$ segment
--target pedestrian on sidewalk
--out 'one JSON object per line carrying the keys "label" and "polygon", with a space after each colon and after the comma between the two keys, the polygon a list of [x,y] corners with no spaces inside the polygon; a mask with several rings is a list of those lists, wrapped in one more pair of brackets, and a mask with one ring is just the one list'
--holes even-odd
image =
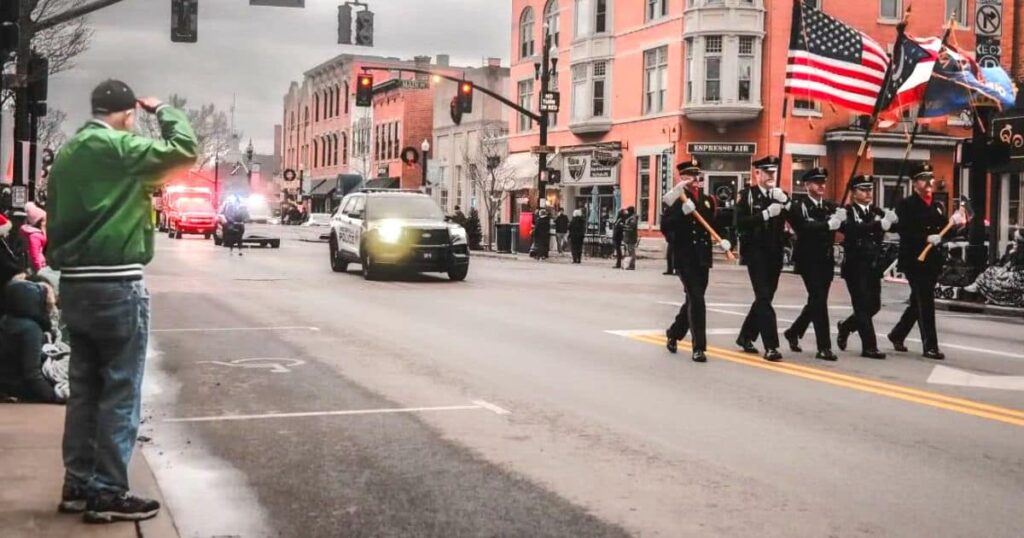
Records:
{"label": "pedestrian on sidewalk", "polygon": [[539,208],[535,214],[533,233],[533,251],[532,256],[538,260],[546,260],[549,255],[551,235],[551,218],[547,208]]}
{"label": "pedestrian on sidewalk", "polygon": [[[128,466],[135,445],[140,419],[141,390],[150,324],[150,297],[143,280],[143,269],[154,257],[151,193],[162,187],[176,171],[190,168],[196,160],[198,143],[184,113],[153,98],[137,99],[126,83],[110,79],[96,86],[91,98],[93,116],[60,150],[53,165],[47,192],[49,215],[49,263],[61,273],[62,315],[68,326],[73,354],[69,368],[70,388],[63,443],[65,478],[59,510],[66,513],[84,512],[87,522],[105,523],[117,520],[140,520],[154,517],[161,507],[158,502],[129,494]],[[162,140],[153,140],[133,134],[137,107],[158,118]]]}
{"label": "pedestrian on sidewalk", "polygon": [[631,206],[627,208],[627,216],[623,226],[623,242],[625,246],[625,255],[629,258],[629,262],[625,270],[635,270],[636,266],[637,248],[639,240],[638,233],[638,216],[634,207]]}
{"label": "pedestrian on sidewalk", "polygon": [[4,289],[6,312],[0,320],[0,335],[3,345],[0,355],[0,395],[10,396],[26,402],[51,403],[64,403],[68,395],[68,386],[66,382],[59,386],[44,374],[45,357],[43,353],[44,335],[51,330],[51,312],[55,309],[56,297],[53,288],[45,283],[16,280],[8,283]]}
{"label": "pedestrian on sidewalk", "polygon": [[559,208],[555,220],[556,243],[557,251],[560,255],[563,253],[566,247],[566,242],[569,230],[569,217],[565,214],[563,209]]}
{"label": "pedestrian on sidewalk", "polygon": [[[4,215],[0,213],[0,289],[3,289],[11,280],[25,278],[25,269],[19,261],[17,257],[12,250],[8,242],[10,234],[13,228],[12,222]],[[3,297],[4,293],[0,293],[0,316],[4,315],[5,309]]]}
{"label": "pedestrian on sidewalk", "polygon": [[28,259],[31,270],[35,273],[43,269],[47,264],[44,252],[47,244],[46,227],[47,212],[40,208],[33,202],[28,202],[25,207],[26,215],[26,222],[19,230],[27,246]]}
{"label": "pedestrian on sidewalk", "polygon": [[612,238],[616,260],[614,268],[618,269],[622,269],[623,252],[622,248],[623,244],[623,228],[627,217],[625,209],[621,209],[617,214],[612,226]]}
{"label": "pedestrian on sidewalk", "polygon": [[587,226],[586,220],[583,216],[582,210],[576,209],[570,222],[568,228],[569,241],[571,246],[572,259],[572,263],[577,264],[581,264],[584,243]]}

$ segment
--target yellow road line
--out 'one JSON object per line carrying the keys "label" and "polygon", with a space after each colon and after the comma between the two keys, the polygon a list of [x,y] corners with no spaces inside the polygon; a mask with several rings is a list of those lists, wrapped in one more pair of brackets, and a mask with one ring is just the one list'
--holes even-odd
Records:
{"label": "yellow road line", "polygon": [[[1024,411],[1010,408],[1002,407],[903,386],[796,364],[781,362],[769,362],[759,358],[752,358],[748,355],[716,347],[708,347],[707,356],[719,359],[847,388],[880,395],[892,398],[1019,426],[1024,426]],[[627,338],[664,347],[665,337],[652,334],[634,334]],[[688,350],[693,349],[688,341],[679,341],[679,348]]]}

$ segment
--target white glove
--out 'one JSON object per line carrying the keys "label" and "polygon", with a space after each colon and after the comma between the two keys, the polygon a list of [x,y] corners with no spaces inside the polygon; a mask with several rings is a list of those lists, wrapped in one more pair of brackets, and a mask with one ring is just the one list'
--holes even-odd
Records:
{"label": "white glove", "polygon": [[773,199],[781,204],[786,204],[789,200],[789,199],[785,192],[780,188],[772,188],[771,195]]}
{"label": "white glove", "polygon": [[680,199],[681,195],[686,188],[685,182],[680,182],[667,192],[665,194],[663,198],[665,200],[670,204],[674,203],[676,200]]}
{"label": "white glove", "polygon": [[764,217],[765,222],[771,218],[776,217],[780,215],[782,211],[782,205],[773,203],[767,209],[762,212]]}
{"label": "white glove", "polygon": [[834,215],[828,222],[828,226],[830,231],[835,231],[840,228],[843,221]]}
{"label": "white glove", "polygon": [[942,236],[938,234],[932,234],[927,237],[927,242],[935,246],[939,246],[942,241]]}
{"label": "white glove", "polygon": [[719,244],[720,248],[725,252],[729,252],[730,251],[732,246],[730,242],[726,239],[722,239]]}
{"label": "white glove", "polygon": [[890,209],[887,209],[884,215],[882,220],[889,223],[890,226],[896,224],[898,224],[899,220],[896,212]]}
{"label": "white glove", "polygon": [[952,214],[951,221],[954,226],[963,226],[966,222],[966,218],[962,212],[958,211]]}
{"label": "white glove", "polygon": [[682,210],[684,215],[688,215],[694,212],[696,208],[695,204],[692,199],[688,199],[682,206]]}
{"label": "white glove", "polygon": [[841,207],[836,209],[832,217],[844,222],[848,217],[848,213],[846,208]]}
{"label": "white glove", "polygon": [[69,383],[66,381],[56,384],[54,390],[56,397],[60,403],[65,403],[70,395]]}

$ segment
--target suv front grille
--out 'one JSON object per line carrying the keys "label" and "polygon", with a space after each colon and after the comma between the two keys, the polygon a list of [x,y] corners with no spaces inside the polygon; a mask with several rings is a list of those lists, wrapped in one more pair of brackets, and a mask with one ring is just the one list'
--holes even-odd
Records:
{"label": "suv front grille", "polygon": [[416,246],[446,246],[450,243],[449,236],[449,231],[446,229],[427,229],[405,228],[404,232],[403,243]]}

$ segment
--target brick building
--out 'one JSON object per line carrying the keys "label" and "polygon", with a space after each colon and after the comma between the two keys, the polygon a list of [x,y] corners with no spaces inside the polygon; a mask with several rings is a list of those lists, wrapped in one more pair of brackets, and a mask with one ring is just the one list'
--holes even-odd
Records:
{"label": "brick building", "polygon": [[[791,103],[789,119],[783,123],[782,107],[792,0],[513,0],[511,94],[521,105],[537,109],[539,84],[534,75],[546,33],[550,33],[559,63],[553,88],[561,92],[561,111],[553,117],[550,142],[559,151],[554,166],[562,168],[564,184],[545,193],[550,204],[571,208],[590,206],[596,198],[602,212],[610,213],[615,204],[636,206],[647,234],[656,231],[661,195],[673,181],[674,163],[695,156],[704,163],[706,188],[726,201],[748,181],[751,159],[778,151],[780,132],[787,134],[782,176],[784,188],[801,190],[791,179],[810,166],[827,166],[832,173],[831,194],[836,197],[843,192],[863,131],[864,119],[830,106],[799,101]],[[955,196],[961,186],[955,158],[959,141],[971,135],[967,125],[954,118],[925,125],[910,158],[933,163],[949,197]],[[861,30],[884,45],[891,46],[906,0],[809,0],[824,11]],[[975,49],[974,0],[915,0],[908,33],[919,36],[941,35],[944,22],[955,9],[960,23],[952,38],[965,50]],[[882,176],[878,197],[892,198],[909,121],[873,134],[868,155],[858,170]],[[1021,48],[1010,47],[1021,26],[1015,15],[1020,0],[1005,1],[1003,7],[1002,62],[1022,75]],[[520,115],[510,124],[509,151],[522,154],[538,143],[538,126]],[[528,207],[536,205],[536,193],[530,193]],[[515,198],[525,202],[525,191]]]}
{"label": "brick building", "polygon": [[399,77],[396,72],[374,70],[374,107],[355,107],[355,80],[364,67],[385,68],[414,67],[449,70],[446,56],[438,56],[439,64],[431,64],[429,57],[420,57],[417,62],[388,57],[342,54],[307,70],[301,83],[293,81],[283,99],[281,144],[282,168],[294,170],[301,181],[284,187],[285,196],[304,196],[314,212],[330,210],[336,202],[334,197],[338,175],[357,174],[365,178],[377,177],[383,169],[386,177],[400,177],[402,186],[419,186],[419,176],[396,165],[397,151],[385,153],[379,148],[389,143],[400,150],[404,141],[415,139],[417,149],[422,138],[431,138],[433,91],[429,84],[412,86],[409,75]]}

